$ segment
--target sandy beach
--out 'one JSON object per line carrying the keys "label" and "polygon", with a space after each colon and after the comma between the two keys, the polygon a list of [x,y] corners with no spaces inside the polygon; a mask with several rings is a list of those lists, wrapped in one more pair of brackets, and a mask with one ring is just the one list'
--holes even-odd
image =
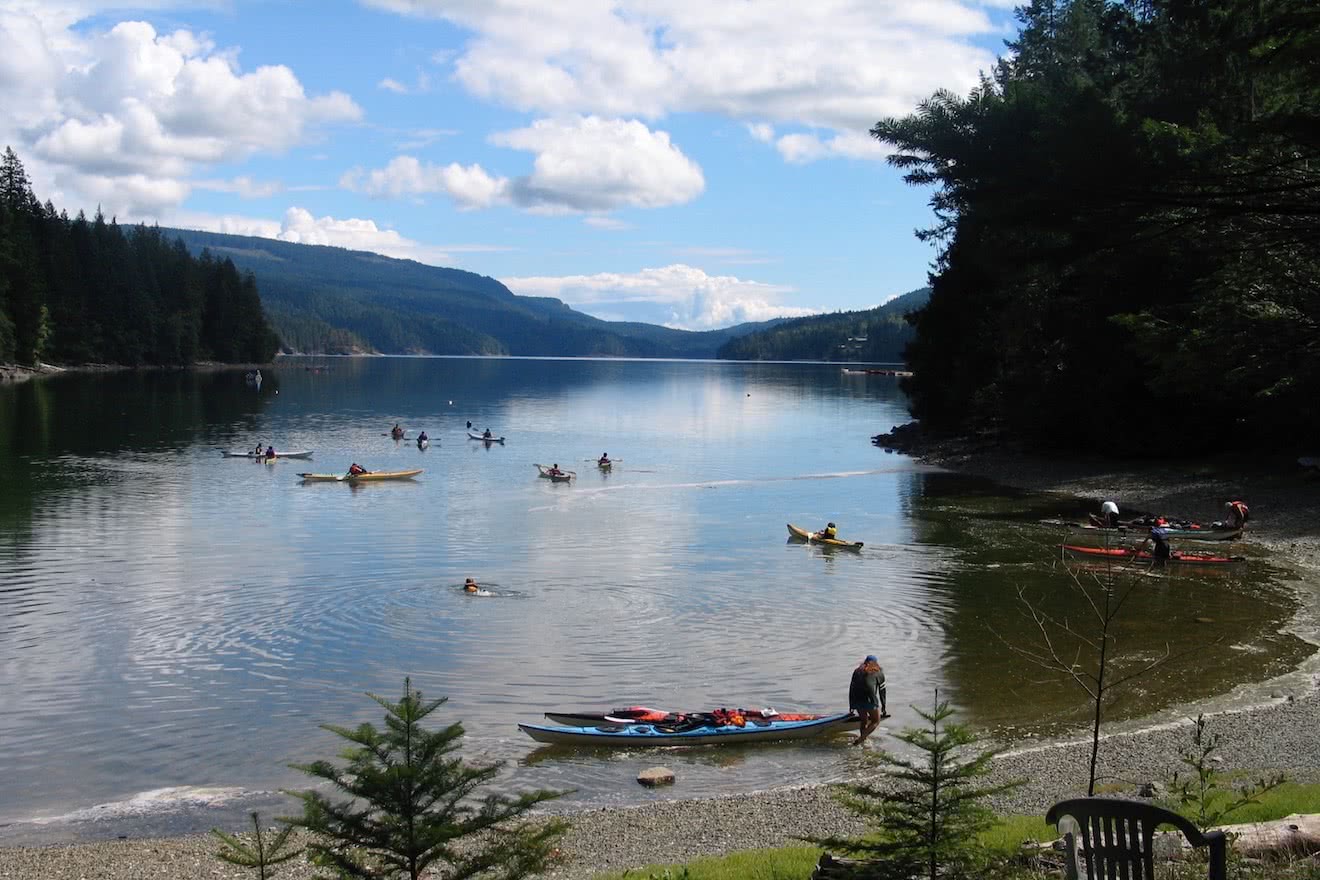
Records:
{"label": "sandy beach", "polygon": [[[1231,455],[1197,462],[1118,462],[1087,458],[1048,458],[964,443],[932,444],[910,451],[929,462],[1026,490],[1117,501],[1120,507],[1210,520],[1218,517],[1226,500],[1242,499],[1251,506],[1248,536],[1253,552],[1271,554],[1284,563],[1308,571],[1297,624],[1303,632],[1316,613],[1315,585],[1320,579],[1320,479],[1301,471],[1294,462],[1256,460]],[[657,862],[678,862],[745,849],[799,843],[800,836],[861,831],[858,820],[837,804],[827,787],[786,789],[693,801],[666,801],[638,807],[594,809],[570,814],[574,826],[562,844],[563,858],[548,876],[572,880]],[[1249,697],[1230,694],[1208,706],[1177,706],[1154,717],[1110,727],[1101,749],[1101,776],[1118,785],[1167,780],[1178,767],[1178,752],[1188,743],[1188,717],[1202,710],[1213,710],[1212,728],[1223,735],[1224,770],[1281,771],[1296,781],[1320,782],[1320,701],[1314,655],[1299,671],[1262,686],[1255,682]],[[170,839],[134,840],[27,848],[0,848],[0,878],[105,878],[111,880],[190,877],[233,878],[248,875],[213,858],[216,842],[204,834]],[[1042,813],[1054,800],[1084,792],[1089,744],[1080,734],[1048,742],[1016,742],[994,764],[995,779],[1029,779],[1025,786],[1001,797],[995,806],[1003,812]],[[313,877],[312,867],[297,859],[277,876],[293,878]]]}

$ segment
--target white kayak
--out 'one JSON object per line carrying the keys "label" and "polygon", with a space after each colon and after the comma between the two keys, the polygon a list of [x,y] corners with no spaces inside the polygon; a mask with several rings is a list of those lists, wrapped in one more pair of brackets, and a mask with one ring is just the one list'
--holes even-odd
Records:
{"label": "white kayak", "polygon": [[505,441],[505,437],[494,437],[496,436],[486,437],[480,434],[473,433],[469,431],[468,434],[469,439],[481,441],[489,443],[499,443],[503,444]]}
{"label": "white kayak", "polygon": [[[280,451],[276,450],[273,456],[275,458],[306,459],[310,459],[314,452],[310,450],[288,451]],[[228,458],[265,459],[271,457],[264,452],[260,454],[253,452],[236,452],[222,451],[222,456]]]}

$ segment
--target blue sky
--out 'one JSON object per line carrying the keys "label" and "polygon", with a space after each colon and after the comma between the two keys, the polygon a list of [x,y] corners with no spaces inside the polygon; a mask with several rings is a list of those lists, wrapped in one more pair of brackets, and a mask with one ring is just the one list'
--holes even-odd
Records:
{"label": "blue sky", "polygon": [[869,307],[924,283],[933,253],[911,233],[930,222],[929,192],[906,187],[867,131],[881,117],[906,113],[938,87],[966,93],[1014,33],[1010,0],[407,0],[116,3],[98,0],[0,0],[0,140],[18,151],[40,196],[71,212],[101,208],[120,219],[356,248],[491,275],[521,294],[555,296],[590,314],[701,330],[780,315]]}

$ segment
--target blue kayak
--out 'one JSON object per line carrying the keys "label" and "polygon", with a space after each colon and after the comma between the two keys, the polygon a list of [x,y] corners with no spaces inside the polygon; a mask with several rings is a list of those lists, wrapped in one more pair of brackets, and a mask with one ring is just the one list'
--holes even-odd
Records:
{"label": "blue kayak", "polygon": [[749,721],[742,726],[728,725],[706,725],[668,728],[654,724],[617,724],[579,727],[518,724],[521,730],[538,742],[563,745],[646,747],[674,745],[696,745],[741,743],[813,738],[841,733],[858,727],[858,718],[850,713],[840,713],[806,721]]}

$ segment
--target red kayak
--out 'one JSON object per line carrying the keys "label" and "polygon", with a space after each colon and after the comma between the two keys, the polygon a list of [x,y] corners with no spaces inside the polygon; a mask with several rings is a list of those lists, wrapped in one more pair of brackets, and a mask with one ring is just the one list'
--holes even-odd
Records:
{"label": "red kayak", "polygon": [[[1099,557],[1118,560],[1129,560],[1149,563],[1157,561],[1149,551],[1141,551],[1125,548],[1109,548],[1089,547],[1064,544],[1062,549],[1072,554],[1089,557]],[[1220,556],[1204,554],[1173,552],[1166,562],[1174,564],[1213,565],[1237,564],[1246,561],[1244,556]]]}

